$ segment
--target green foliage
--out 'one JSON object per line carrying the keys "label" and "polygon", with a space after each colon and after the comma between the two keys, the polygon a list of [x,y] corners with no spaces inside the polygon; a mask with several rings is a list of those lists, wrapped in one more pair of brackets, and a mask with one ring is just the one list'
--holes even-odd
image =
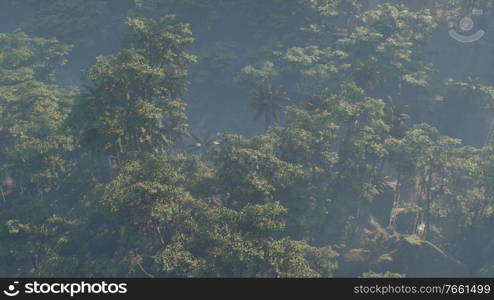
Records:
{"label": "green foliage", "polygon": [[174,16],[165,16],[158,21],[141,19],[128,19],[130,30],[127,38],[130,48],[110,57],[99,57],[97,63],[86,71],[86,76],[91,85],[81,98],[75,110],[74,120],[76,127],[82,130],[81,142],[92,151],[107,153],[117,157],[135,151],[153,151],[162,152],[170,149],[186,131],[184,105],[179,98],[185,89],[186,66],[196,59],[185,52],[185,46],[193,41],[187,26],[183,24],[174,24]]}
{"label": "green foliage", "polygon": [[268,80],[264,80],[260,85],[253,93],[251,101],[249,104],[250,107],[255,110],[256,114],[255,119],[259,119],[263,115],[265,122],[266,129],[274,122],[279,122],[279,111],[283,110],[284,105],[288,103],[289,100],[285,93],[278,90],[273,90]]}
{"label": "green foliage", "polygon": [[0,171],[0,177],[9,179],[2,182],[1,191],[0,234],[2,241],[0,256],[2,263],[2,275],[7,276],[14,274],[28,276],[38,275],[42,264],[41,260],[64,244],[66,234],[63,232],[67,225],[63,217],[62,205],[53,195],[60,191],[62,184],[74,165],[69,158],[69,154],[74,148],[74,139],[66,128],[66,123],[76,91],[59,88],[53,83],[57,68],[65,62],[65,56],[70,48],[62,45],[55,41],[29,37],[19,32],[0,35],[2,42],[0,49],[0,71],[2,75],[0,90]]}
{"label": "green foliage", "polygon": [[52,39],[34,38],[28,36],[19,31],[10,34],[0,33],[0,50],[2,54],[0,58],[1,82],[2,86],[16,84],[30,80],[34,80],[45,83],[53,83],[55,80],[55,73],[58,68],[67,62],[66,57],[71,48],[70,46],[63,45]]}
{"label": "green foliage", "polygon": [[64,46],[53,40],[47,40],[39,38],[32,39],[24,34],[17,32],[9,35],[3,33],[0,38],[3,42],[0,51],[1,63],[0,72],[4,74],[0,91],[0,139],[2,146],[0,153],[2,163],[0,171],[3,176],[8,175],[14,177],[18,185],[31,189],[33,193],[37,191],[44,191],[52,189],[63,173],[67,171],[67,165],[64,158],[65,153],[73,149],[73,139],[64,129],[66,117],[70,112],[70,108],[75,91],[62,89],[52,84],[55,77],[56,68],[65,63],[65,56],[70,48]]}
{"label": "green foliage", "polygon": [[189,159],[183,156],[160,158],[151,157],[129,163],[104,189],[102,199],[105,207],[118,218],[119,238],[121,264],[128,265],[131,274],[142,276],[181,276],[188,277],[195,276],[272,277],[307,277],[330,276],[335,267],[335,253],[329,248],[313,248],[302,242],[296,242],[289,239],[274,239],[273,233],[282,232],[284,227],[282,218],[287,212],[278,202],[271,201],[241,206],[228,205],[228,199],[224,199],[226,206],[218,206],[212,199],[222,200],[224,195],[211,195],[211,200],[193,198],[185,185],[191,169],[182,169]]}
{"label": "green foliage", "polygon": [[[31,35],[18,31],[0,34],[0,276],[93,277],[331,277],[335,275],[380,278],[412,276],[426,272],[451,276],[466,274],[490,275],[494,242],[491,236],[494,202],[493,89],[490,78],[460,78],[447,69],[439,71],[439,58],[429,51],[442,43],[433,37],[437,28],[443,31],[471,6],[451,7],[452,1],[389,1],[371,9],[363,0],[253,0],[223,1],[141,0],[116,2],[96,0],[80,0],[9,1],[9,8],[31,9],[32,18],[16,25]],[[84,65],[84,85],[80,89],[62,88],[75,77],[72,70],[62,69],[72,48],[57,41],[74,43],[73,63]],[[264,121],[265,131],[249,128],[249,108]],[[199,116],[191,117],[189,135],[185,100]],[[241,135],[228,126],[236,122],[247,134]],[[122,50],[112,44],[115,40],[122,40]],[[88,68],[86,60],[98,57]]]}

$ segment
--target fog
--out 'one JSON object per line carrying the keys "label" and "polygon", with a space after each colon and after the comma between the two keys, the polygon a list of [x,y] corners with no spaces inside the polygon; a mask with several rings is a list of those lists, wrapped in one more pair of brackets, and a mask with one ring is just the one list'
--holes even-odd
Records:
{"label": "fog", "polygon": [[458,0],[416,1],[354,0],[0,0],[0,172],[2,200],[0,206],[0,276],[248,277],[494,277],[492,225],[494,221],[494,143],[494,2]]}

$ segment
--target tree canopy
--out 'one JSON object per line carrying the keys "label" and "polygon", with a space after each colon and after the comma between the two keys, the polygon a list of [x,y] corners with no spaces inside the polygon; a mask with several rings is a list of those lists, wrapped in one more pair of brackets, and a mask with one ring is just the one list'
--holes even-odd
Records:
{"label": "tree canopy", "polygon": [[96,0],[36,1],[6,1],[0,30],[0,276],[38,277],[342,277],[493,276],[491,227],[494,221],[494,83],[490,68],[494,62],[490,34],[474,45],[465,45],[450,39],[447,32],[475,8],[484,11],[475,21],[487,31],[492,1],[480,1],[473,5],[450,0],[430,1],[283,0],[193,1],[164,0],[106,1]]}

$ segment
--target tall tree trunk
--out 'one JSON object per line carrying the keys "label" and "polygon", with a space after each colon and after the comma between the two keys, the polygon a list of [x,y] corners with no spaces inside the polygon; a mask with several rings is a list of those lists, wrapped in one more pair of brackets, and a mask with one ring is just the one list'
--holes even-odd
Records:
{"label": "tall tree trunk", "polygon": [[430,211],[432,203],[431,183],[432,179],[432,168],[431,168],[428,173],[429,173],[428,176],[426,190],[426,205],[424,215],[425,230],[424,231],[424,239],[428,239],[429,238],[430,230],[430,221],[431,216]]}
{"label": "tall tree trunk", "polygon": [[[397,206],[400,200],[401,192],[401,173],[398,173],[395,189],[394,197],[393,200],[391,214],[393,214],[393,211]],[[390,216],[389,222],[389,226],[392,226],[394,221]]]}
{"label": "tall tree trunk", "polygon": [[492,120],[490,124],[489,128],[485,142],[485,146],[487,146],[490,142],[492,139],[492,138],[494,131],[494,120]]}

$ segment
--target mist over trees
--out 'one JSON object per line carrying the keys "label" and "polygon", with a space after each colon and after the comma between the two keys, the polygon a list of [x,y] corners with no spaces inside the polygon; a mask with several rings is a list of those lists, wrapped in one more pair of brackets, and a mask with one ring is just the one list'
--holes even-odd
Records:
{"label": "mist over trees", "polygon": [[[494,5],[493,1],[441,0],[434,1],[272,0],[2,0],[0,10],[0,276],[11,277],[377,277],[494,276],[494,75]],[[467,15],[486,33],[480,41],[467,44],[456,41],[447,34]],[[482,10],[482,15],[473,15],[472,10]]]}

